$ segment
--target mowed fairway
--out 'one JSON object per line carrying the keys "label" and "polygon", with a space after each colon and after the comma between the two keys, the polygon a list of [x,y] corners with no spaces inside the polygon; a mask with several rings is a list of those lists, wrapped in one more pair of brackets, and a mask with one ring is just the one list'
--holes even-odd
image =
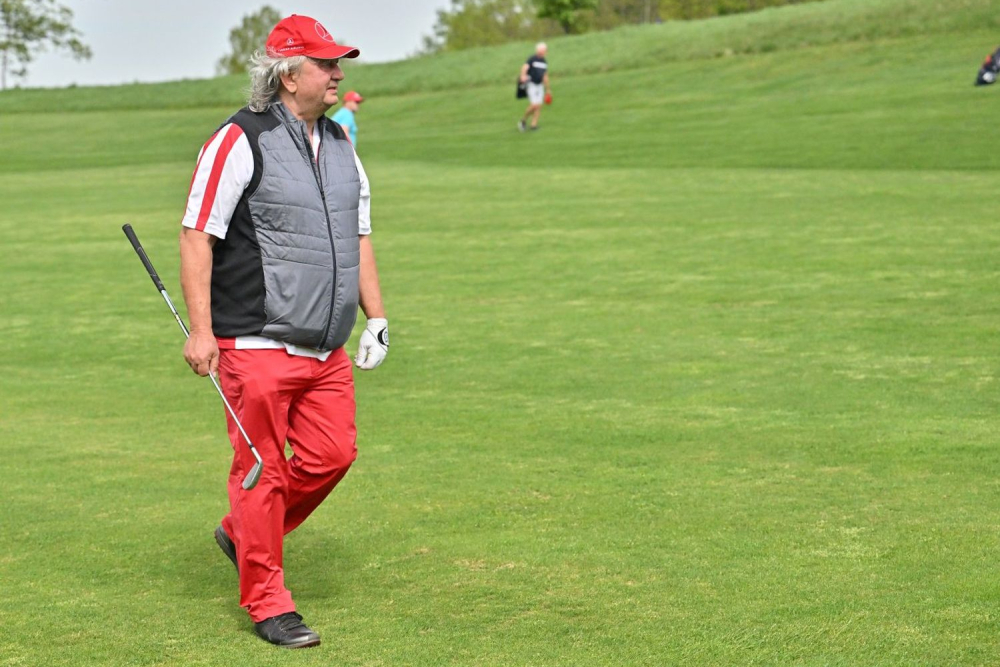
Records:
{"label": "mowed fairway", "polygon": [[[130,665],[992,665],[1000,660],[998,368],[997,152],[994,141],[1000,90],[973,90],[975,67],[997,39],[989,30],[881,39],[872,40],[735,57],[646,64],[636,69],[559,77],[560,40],[551,44],[556,103],[544,111],[542,132],[522,136],[513,128],[519,109],[509,84],[370,97],[362,109],[360,152],[373,182],[374,236],[393,335],[389,360],[373,374],[357,374],[360,457],[350,475],[312,518],[286,540],[286,576],[302,614],[324,637],[321,649],[287,653],[260,642],[237,602],[236,575],[211,536],[227,505],[224,485],[230,452],[218,397],[182,362],[180,333],[119,229],[131,221],[177,302],[177,227],[199,143],[236,107],[228,103],[108,111],[138,87],[77,92],[90,110],[73,113],[71,92],[0,94],[0,405],[0,666]],[[950,12],[982,10],[989,3],[950,0]],[[377,90],[379,68],[351,72]]]}

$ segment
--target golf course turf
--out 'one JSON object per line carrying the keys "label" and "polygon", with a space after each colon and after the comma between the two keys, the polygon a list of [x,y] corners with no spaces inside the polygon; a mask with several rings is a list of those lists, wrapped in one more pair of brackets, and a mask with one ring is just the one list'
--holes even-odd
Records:
{"label": "golf course turf", "polygon": [[344,87],[364,93],[358,150],[372,182],[374,240],[393,338],[387,362],[373,373],[356,372],[360,458],[325,504],[285,541],[286,582],[323,647],[297,652],[277,650],[255,637],[237,596],[237,580],[211,533],[227,509],[225,483],[231,454],[218,395],[182,361],[182,337],[119,228],[130,222],[177,302],[177,229],[200,144],[241,104],[242,79],[0,93],[0,402],[0,667],[84,665],[734,665],[994,665],[1000,655],[1000,523],[998,238],[996,137],[1000,89],[972,87],[979,61],[1000,42],[1000,22],[988,0],[830,0],[747,15],[550,40],[554,104],[544,109],[539,133],[518,134],[513,79],[530,43],[348,69]]}

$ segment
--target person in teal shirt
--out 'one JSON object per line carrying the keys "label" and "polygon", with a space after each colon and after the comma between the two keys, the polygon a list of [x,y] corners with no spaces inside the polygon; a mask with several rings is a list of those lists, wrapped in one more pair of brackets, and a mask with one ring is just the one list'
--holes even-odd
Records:
{"label": "person in teal shirt", "polygon": [[356,148],[358,143],[357,136],[357,126],[355,115],[364,99],[360,94],[355,91],[350,91],[344,96],[343,103],[343,107],[336,112],[331,119],[341,125],[350,138],[352,144]]}

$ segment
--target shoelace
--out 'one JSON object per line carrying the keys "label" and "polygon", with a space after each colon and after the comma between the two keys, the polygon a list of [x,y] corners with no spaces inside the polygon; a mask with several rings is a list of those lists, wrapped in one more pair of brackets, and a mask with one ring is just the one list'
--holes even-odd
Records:
{"label": "shoelace", "polygon": [[302,622],[303,617],[296,612],[289,612],[278,616],[275,620],[278,627],[284,632],[288,632],[305,626]]}

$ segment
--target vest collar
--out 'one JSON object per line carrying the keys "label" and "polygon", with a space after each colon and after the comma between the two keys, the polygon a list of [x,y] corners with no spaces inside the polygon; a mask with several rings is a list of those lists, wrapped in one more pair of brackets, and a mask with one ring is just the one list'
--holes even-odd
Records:
{"label": "vest collar", "polygon": [[[306,123],[294,116],[282,102],[277,101],[270,105],[270,110],[279,120],[284,125],[289,129],[289,133],[297,147],[306,155],[311,151],[306,148],[306,142],[310,142],[311,147],[311,139],[308,134]],[[317,121],[317,127],[322,135],[324,128],[323,123],[328,119],[322,115]]]}

